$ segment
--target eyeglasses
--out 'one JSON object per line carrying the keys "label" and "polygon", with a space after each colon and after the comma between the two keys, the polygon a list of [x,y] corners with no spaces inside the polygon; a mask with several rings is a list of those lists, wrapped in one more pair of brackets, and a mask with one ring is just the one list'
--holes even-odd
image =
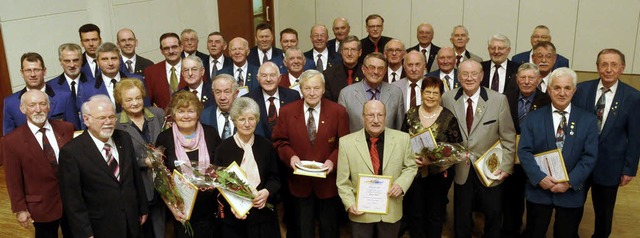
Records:
{"label": "eyeglasses", "polygon": [[458,75],[462,78],[468,78],[470,77],[476,79],[479,77],[480,73],[481,72],[475,71],[473,72],[462,72]]}
{"label": "eyeglasses", "polygon": [[365,66],[369,71],[376,72],[374,71],[381,72],[383,71],[387,68],[385,67],[376,67],[373,65],[366,66],[365,64]]}
{"label": "eyeglasses", "polygon": [[176,51],[180,48],[179,47],[178,45],[173,45],[175,46],[170,46],[162,47],[161,50],[167,52],[171,50]]}
{"label": "eyeglasses", "polygon": [[550,36],[548,35],[533,35],[532,34],[531,39],[539,39],[546,40],[550,39]]}
{"label": "eyeglasses", "polygon": [[364,114],[364,117],[369,121],[371,121],[377,118],[379,119],[383,119],[385,118],[385,114],[380,113],[376,114],[371,113],[369,114]]}
{"label": "eyeglasses", "polygon": [[553,59],[555,55],[551,54],[545,54],[547,55],[540,54],[536,54],[533,56],[535,59],[542,60],[544,57],[546,60],[550,60]]}
{"label": "eyeglasses", "polygon": [[386,49],[385,52],[394,53],[400,53],[404,51],[405,50],[399,49],[401,48],[397,48],[395,49]]}
{"label": "eyeglasses", "polygon": [[33,69],[22,69],[22,72],[27,74],[31,74],[33,73],[38,74],[42,72],[44,70],[41,68],[37,68]]}
{"label": "eyeglasses", "polygon": [[197,67],[194,67],[190,68],[183,68],[182,71],[183,74],[188,74],[192,72],[195,73],[196,73],[202,68]]}
{"label": "eyeglasses", "polygon": [[105,122],[107,120],[111,121],[115,121],[116,120],[116,116],[115,115],[105,116],[95,117],[89,114],[85,114],[87,115],[94,118],[99,122]]}

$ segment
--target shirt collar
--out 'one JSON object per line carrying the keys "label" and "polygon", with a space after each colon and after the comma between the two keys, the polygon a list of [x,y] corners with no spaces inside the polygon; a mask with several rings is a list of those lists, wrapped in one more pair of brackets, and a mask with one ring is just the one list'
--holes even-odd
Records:
{"label": "shirt collar", "polygon": [[265,102],[268,102],[270,97],[275,97],[275,99],[279,100],[279,95],[278,88],[276,88],[276,90],[274,94],[272,95],[270,95],[263,90],[261,90],[263,94],[263,98],[265,99]]}
{"label": "shirt collar", "polygon": [[[41,128],[37,126],[30,121],[28,119],[27,122],[28,127],[33,134],[35,135],[40,129]],[[51,130],[52,132],[52,127],[49,122],[50,121],[46,120],[45,123],[42,128],[46,128],[47,130]]]}
{"label": "shirt collar", "polygon": [[[618,86],[620,80],[618,79],[609,89],[611,93],[613,93],[615,95],[616,90]],[[599,80],[597,88],[597,90],[599,90],[603,87],[602,80]]]}

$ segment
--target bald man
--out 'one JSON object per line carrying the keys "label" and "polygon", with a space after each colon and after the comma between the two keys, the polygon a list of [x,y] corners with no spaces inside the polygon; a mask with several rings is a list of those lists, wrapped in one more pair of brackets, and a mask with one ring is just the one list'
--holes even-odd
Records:
{"label": "bald man", "polygon": [[417,28],[417,38],[419,43],[411,48],[407,49],[407,53],[413,50],[420,52],[425,56],[426,60],[426,64],[425,68],[427,73],[434,71],[438,69],[438,65],[433,63],[437,60],[436,59],[437,54],[441,48],[431,43],[434,36],[434,30],[432,25],[428,23],[421,23]]}

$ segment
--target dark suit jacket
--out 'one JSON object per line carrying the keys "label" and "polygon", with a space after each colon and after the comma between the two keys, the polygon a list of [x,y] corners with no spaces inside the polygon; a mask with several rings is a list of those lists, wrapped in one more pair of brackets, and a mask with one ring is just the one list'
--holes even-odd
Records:
{"label": "dark suit jacket", "polygon": [[[402,70],[400,75],[396,75],[396,82],[406,77],[406,74],[403,66],[403,70]],[[389,76],[388,74],[389,70],[387,67],[387,73],[385,73],[383,80],[385,82],[392,83],[394,82],[390,82]]]}
{"label": "dark suit jacket", "polygon": [[[507,98],[515,130],[516,130],[516,134],[520,135],[520,126],[518,118],[518,108],[519,110],[518,104],[520,94],[520,90],[516,89],[515,91],[509,91],[504,93]],[[531,104],[529,112],[533,111],[548,105],[551,103],[549,95],[543,92],[536,88],[536,92],[534,96],[533,101]]]}
{"label": "dark suit jacket", "polygon": [[[90,65],[88,64],[88,60],[85,51],[82,55],[83,62],[81,68],[81,72],[86,75],[87,79],[91,81],[94,80],[95,80],[94,73],[91,69]],[[98,73],[101,73],[101,71],[98,66]],[[97,62],[97,59],[96,60]]]}
{"label": "dark suit jacket", "polygon": [[376,44],[378,48],[378,52],[383,53],[385,45],[389,42],[392,38],[385,36],[381,36],[377,43],[375,44],[372,42],[368,35],[367,36],[361,39],[361,45],[362,53],[360,57],[358,63],[362,63],[365,57],[369,54],[375,51]]}
{"label": "dark suit jacket", "polygon": [[[516,90],[517,86],[516,77],[517,70],[520,64],[514,62],[507,59],[507,63],[505,83],[503,90],[503,94],[508,91]],[[483,79],[480,86],[490,88],[489,86],[492,79],[491,70],[491,60],[481,62],[482,68],[483,66],[484,75]]]}
{"label": "dark suit jacket", "polygon": [[[593,172],[593,183],[606,186],[618,186],[621,175],[635,176],[637,171],[640,146],[640,96],[637,90],[618,80],[618,85],[608,115],[598,139],[598,160],[595,168]],[[585,109],[588,112],[595,115],[596,93],[599,79],[579,83],[577,87],[577,91],[572,100],[574,106]]]}
{"label": "dark suit jacket", "polygon": [[[323,71],[323,74],[325,78],[325,90],[324,97],[329,99],[332,101],[337,102],[340,92],[344,88],[348,86],[347,83],[348,72],[344,64],[337,64]],[[359,82],[364,79],[364,74],[362,70],[361,64],[357,64],[353,69],[353,73],[352,77],[353,79],[353,83]]]}
{"label": "dark suit jacket", "polygon": [[[338,64],[342,62],[342,60],[341,56],[336,53],[335,51],[331,51],[331,50],[327,48],[328,54],[327,59],[322,59],[327,61],[328,59],[326,69],[325,67],[323,71],[331,67],[336,64]],[[316,62],[318,58],[314,58],[313,51],[313,49],[310,50],[304,53],[305,59],[306,57],[306,62],[311,62],[313,66],[313,70],[317,68]]]}
{"label": "dark suit jacket", "polygon": [[[163,109],[165,109],[168,105],[172,94],[166,72],[166,61],[162,61],[146,68],[144,73],[146,92],[151,104]],[[179,78],[179,88],[184,87],[186,83],[183,78],[181,72],[175,72]]]}
{"label": "dark suit jacket", "polygon": [[[82,100],[82,103],[86,102],[90,97],[94,95],[101,94],[109,96],[106,84],[110,82],[104,82],[101,73],[96,76],[94,85],[91,87],[84,87],[85,94],[81,98],[76,100]],[[122,71],[119,72],[121,79],[126,78],[132,78],[140,80],[144,85],[145,81],[142,76],[135,74],[128,73],[126,70]],[[147,96],[143,99],[145,108],[151,106],[148,91],[147,92]],[[116,106],[116,112],[120,112],[122,109],[120,104],[113,102]],[[81,121],[81,125],[84,130],[85,128],[84,121]]]}
{"label": "dark suit jacket", "polygon": [[[152,61],[139,55],[136,55],[136,62],[134,70],[134,74],[135,74],[143,78],[144,78],[144,70],[148,67],[154,64]],[[121,56],[120,61],[120,71],[128,72],[126,65],[126,64]]]}
{"label": "dark suit jacket", "polygon": [[101,152],[96,146],[88,132],[86,131],[66,144],[60,151],[60,181],[65,214],[74,237],[127,237],[127,234],[138,234],[140,227],[139,220],[140,216],[148,214],[147,200],[143,183],[137,164],[131,137],[125,131],[115,130],[112,137],[119,154],[120,182],[110,170]]}
{"label": "dark suit jacket", "polygon": [[[315,69],[315,63],[316,62],[308,60],[305,56],[305,63],[303,67],[303,71],[305,71],[309,69]],[[277,65],[279,68],[280,74],[282,75],[286,75],[288,72],[288,70],[284,64],[284,59],[283,57],[283,61],[279,63],[277,63]],[[341,57],[342,56],[337,56],[340,57],[340,61],[342,60]]]}
{"label": "dark suit jacket", "polygon": [[[530,58],[531,50],[523,52],[517,54],[513,56],[511,60],[519,64],[528,63]],[[554,70],[561,67],[569,67],[569,60],[565,57],[559,54],[557,54],[557,58],[555,64],[554,63],[553,70]]]}
{"label": "dark suit jacket", "polygon": [[[27,124],[24,124],[4,137],[2,147],[7,189],[11,203],[11,210],[15,213],[21,211],[28,211],[35,222],[50,222],[62,218],[62,200],[60,194],[60,188],[57,176],[57,172],[49,162],[39,144]],[[72,139],[74,128],[70,123],[53,120],[49,122],[51,124],[55,138],[49,138],[49,140],[55,139],[60,148]]]}
{"label": "dark suit jacket", "polygon": [[[222,55],[222,57],[224,57],[223,67],[219,69],[217,69],[216,74],[214,77],[218,75],[222,72],[229,72],[228,68],[233,68],[233,63],[232,59],[226,56]],[[205,74],[206,80],[203,81],[207,82],[212,82],[211,73],[210,66],[211,68],[210,56],[207,56],[203,62],[203,66],[205,69]]]}
{"label": "dark suit jacket", "polygon": [[332,39],[327,41],[327,47],[330,52],[332,52],[336,53],[338,57],[341,57],[341,53],[340,53],[339,49],[336,49],[336,44],[335,46],[337,39],[335,38]]}
{"label": "dark suit jacket", "polygon": [[[202,92],[198,92],[199,97],[200,95],[200,100],[205,108],[214,104],[215,104],[215,99],[213,95],[211,83],[211,81],[204,81],[202,87]],[[180,91],[186,90],[187,91],[192,91],[187,86],[180,88]]]}
{"label": "dark suit jacket", "polygon": [[551,105],[529,112],[521,127],[521,135],[518,147],[518,154],[522,167],[527,175],[528,181],[525,186],[526,199],[534,203],[572,208],[582,207],[586,199],[587,191],[585,183],[594,168],[598,151],[597,140],[598,136],[597,119],[594,115],[578,107],[572,106],[565,130],[565,140],[562,155],[569,178],[569,184],[573,187],[562,193],[553,193],[548,190],[543,190],[538,185],[546,175],[541,170],[535,160],[533,155],[551,150],[557,149],[555,139],[555,130],[553,122]]}
{"label": "dark suit jacket", "polygon": [[[454,84],[453,82],[453,89],[456,89],[460,87],[460,83],[457,77],[458,73],[457,69],[454,69],[453,76]],[[438,69],[427,74],[426,77],[433,77],[438,78],[442,80],[444,80],[444,78],[440,78],[440,76],[441,70]],[[449,91],[451,89],[449,88],[445,88],[445,91]],[[452,87],[452,85],[449,85],[448,81],[447,84],[450,87]]]}
{"label": "dark suit jacket", "polygon": [[[261,88],[257,79],[259,66],[251,64],[247,62],[247,70],[245,80],[245,85],[249,88],[249,92],[250,91]],[[218,74],[228,74],[234,77],[235,79],[235,74],[233,64],[231,67],[222,69],[224,70],[218,70]]]}
{"label": "dark suit jacket", "polygon": [[[251,98],[256,101],[260,109],[260,118],[259,122],[258,122],[260,126],[256,128],[256,134],[261,135],[271,141],[273,128],[270,127],[268,121],[268,106],[265,101],[264,95],[262,90],[254,90],[248,94],[243,96]],[[280,105],[280,113],[283,106],[300,99],[300,95],[298,91],[283,87],[279,87],[278,90]],[[282,116],[282,112],[278,115]]]}
{"label": "dark suit jacket", "polygon": [[[432,67],[437,60],[437,54],[441,48],[431,43],[431,47],[427,61],[426,70],[427,68],[427,73],[430,73],[432,71]],[[406,50],[407,53],[413,50],[420,52],[420,48],[419,44],[416,45]],[[437,67],[437,62],[436,64],[436,69]]]}
{"label": "dark suit jacket", "polygon": [[[250,49],[250,52],[247,58],[248,63],[253,65],[260,66],[260,62],[257,45],[255,46]],[[277,65],[281,65],[283,61],[284,57],[283,56],[283,52],[280,48],[272,47],[272,55],[269,61],[273,62]]]}
{"label": "dark suit jacket", "polygon": [[[275,204],[277,195],[281,186],[281,182],[278,175],[278,167],[275,159],[275,152],[270,141],[263,137],[259,136],[255,136],[255,140],[252,149],[259,172],[261,182],[256,188],[257,191],[264,189],[269,191],[268,203]],[[235,161],[239,166],[243,158],[244,150],[237,146],[233,137],[229,137],[223,141],[217,148],[215,154],[214,164],[220,166],[226,167]],[[267,208],[259,209],[253,207],[248,213],[246,221],[249,224],[257,224],[278,219],[275,212]],[[230,207],[224,200],[224,204],[225,214],[229,214],[222,219],[223,222],[229,224],[235,224],[239,222],[231,212]]]}
{"label": "dark suit jacket", "polygon": [[304,176],[288,176],[289,190],[293,196],[301,198],[308,198],[313,192],[318,199],[325,199],[337,196],[336,177],[339,138],[349,133],[349,128],[348,115],[344,107],[323,97],[320,106],[321,106],[316,138],[314,144],[310,143],[305,120],[304,100],[298,100],[280,109],[281,113],[273,133],[273,145],[276,149],[281,160],[290,168],[290,158],[296,155],[302,160],[316,161],[323,164],[327,159],[333,162],[333,172],[327,175],[326,179],[321,179]]}
{"label": "dark suit jacket", "polygon": [[[200,58],[203,62],[207,60],[208,58],[208,54],[206,54],[197,50],[196,49],[195,55]],[[183,60],[185,57],[185,53],[187,53],[183,51],[180,55]]]}
{"label": "dark suit jacket", "polygon": [[[77,90],[75,102],[76,108],[78,113],[80,113],[81,107],[86,98],[93,96],[94,95],[89,95],[85,93],[86,88],[95,86],[95,81],[89,81],[85,74],[81,72],[78,84],[77,85]],[[67,82],[64,73],[55,78],[48,81],[47,84],[49,86],[56,92],[60,91],[65,92],[71,93],[71,87]]]}
{"label": "dark suit jacket", "polygon": [[[80,129],[80,123],[75,102],[69,92],[55,92],[50,86],[46,86],[45,92],[49,96],[50,106],[50,111],[48,117],[51,120],[63,120],[72,123],[75,129]],[[3,118],[3,135],[6,135],[14,129],[26,123],[28,118],[19,109],[21,96],[26,92],[26,88],[25,88],[9,96],[4,99]]]}

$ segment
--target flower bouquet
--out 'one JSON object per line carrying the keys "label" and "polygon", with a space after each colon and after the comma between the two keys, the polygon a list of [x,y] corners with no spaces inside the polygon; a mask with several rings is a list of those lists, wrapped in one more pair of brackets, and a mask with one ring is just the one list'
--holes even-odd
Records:
{"label": "flower bouquet", "polygon": [[[476,159],[481,156],[474,152],[468,151],[465,147],[458,143],[454,143],[438,142],[436,147],[432,149],[425,147],[416,155],[426,166],[421,167],[419,171],[422,177],[425,177],[429,174],[436,174],[445,171],[452,166],[470,159]],[[445,172],[445,178],[447,175]]]}

